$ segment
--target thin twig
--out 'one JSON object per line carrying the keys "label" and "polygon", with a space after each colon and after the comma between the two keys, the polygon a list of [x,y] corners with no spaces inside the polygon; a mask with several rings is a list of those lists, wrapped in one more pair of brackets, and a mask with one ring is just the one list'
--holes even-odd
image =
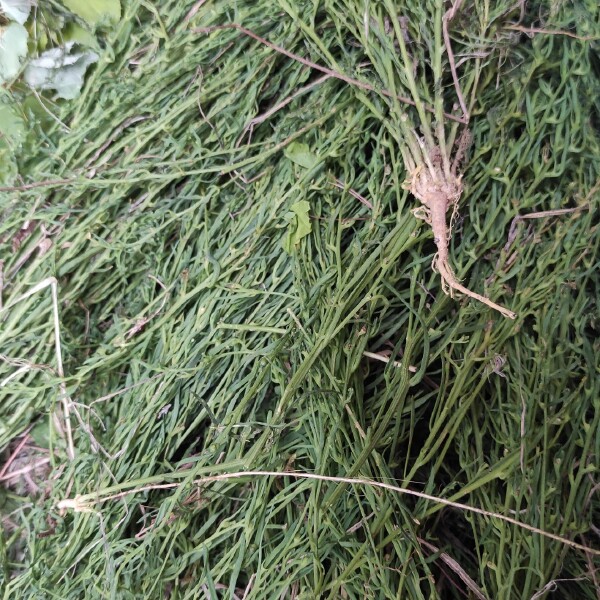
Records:
{"label": "thin twig", "polygon": [[4,387],[12,380],[16,378],[20,375],[29,371],[32,368],[28,365],[24,365],[9,375],[4,379],[0,383],[0,387]]}
{"label": "thin twig", "polygon": [[57,123],[61,126],[66,133],[68,133],[72,130],[55,115],[50,110],[44,103],[44,99],[40,96],[34,87],[30,86],[28,89],[34,94],[39,104],[46,113]]}
{"label": "thin twig", "polygon": [[70,417],[70,399],[67,394],[66,386],[64,382],[64,371],[63,367],[60,334],[59,312],[58,301],[57,280],[53,277],[48,280],[51,288],[53,307],[54,332],[55,336],[55,345],[57,364],[57,369],[60,380],[61,398],[63,406],[66,430],[67,444],[68,457],[73,460],[75,455],[74,448]]}
{"label": "thin twig", "polygon": [[73,183],[75,179],[59,179],[57,180],[46,180],[38,182],[34,182],[17,186],[8,186],[0,187],[0,192],[4,192],[23,191],[40,187]]}
{"label": "thin twig", "polygon": [[[389,91],[381,89],[379,90],[372,85],[355,79],[336,71],[313,62],[289,51],[284,48],[273,43],[260,36],[248,29],[238,24],[232,23],[230,24],[220,25],[202,28],[196,28],[192,30],[195,33],[208,34],[218,30],[235,29],[275,51],[288,57],[308,67],[326,74],[332,77],[345,82],[356,87],[381,94],[387,97],[396,99],[403,103],[416,107],[416,102],[409,97],[396,95]],[[445,112],[444,116],[449,119],[466,125],[465,119]],[[435,108],[425,105],[425,109],[430,113],[435,114]]]}
{"label": "thin twig", "polygon": [[477,584],[460,565],[460,564],[447,553],[442,551],[434,545],[421,538],[417,537],[417,539],[421,545],[426,547],[431,551],[439,553],[439,557],[448,567],[454,571],[479,600],[487,600],[481,589]]}
{"label": "thin twig", "polygon": [[523,215],[518,215],[514,220],[536,219],[573,213],[589,208],[589,205],[583,205],[573,208],[559,209],[544,211],[530,213]]}
{"label": "thin twig", "polygon": [[255,126],[261,124],[271,116],[286,106],[299,96],[319,85],[333,76],[326,74],[313,82],[302,87],[286,98],[272,107],[264,113],[253,118],[247,123],[241,135],[236,144],[237,148],[245,136],[249,134],[248,144],[249,143]]}
{"label": "thin twig", "polygon": [[45,464],[49,464],[50,460],[49,456],[44,458],[41,458],[33,464],[28,465],[22,468],[0,476],[0,481],[4,481],[12,479],[20,476],[30,472]]}
{"label": "thin twig", "polygon": [[[389,357],[387,356],[372,352],[364,351],[363,354],[366,357],[386,363],[391,362]],[[417,373],[417,367],[409,365],[408,370],[413,373]],[[398,361],[393,361],[393,366],[399,368],[402,366],[402,363]]]}
{"label": "thin twig", "polygon": [[[85,164],[85,168],[89,168],[115,140],[119,138],[125,129],[136,123],[150,119],[150,116],[142,115],[138,115],[126,119],[113,130],[106,140],[87,162]],[[93,167],[96,169],[101,165],[97,164]]]}
{"label": "thin twig", "polygon": [[[556,541],[579,550],[600,556],[600,549],[593,549],[558,535],[554,534],[504,515],[476,507],[456,502],[421,492],[382,482],[359,478],[352,478],[327,476],[314,473],[287,471],[243,471],[204,477],[190,482],[194,485],[203,485],[214,482],[252,477],[288,477],[357,485],[365,485],[389,490],[398,493],[416,497],[443,505],[470,512],[491,518],[495,518],[520,528]],[[151,490],[174,489],[182,486],[182,483],[165,483],[142,486],[125,491],[101,497],[99,493],[75,496],[75,498],[62,500],[57,503],[57,508],[61,510],[70,509],[76,512],[94,512],[91,507],[111,500],[121,499],[127,496]]]}
{"label": "thin twig", "polygon": [[349,194],[371,210],[373,210],[373,206],[372,203],[357,192],[351,188],[347,187],[340,179],[334,177],[333,181],[334,185],[338,188],[345,191],[347,190]]}
{"label": "thin twig", "polygon": [[29,440],[29,433],[33,427],[31,424],[25,431],[22,435],[22,438],[13,452],[5,463],[3,467],[0,471],[0,480],[3,479],[10,466],[14,461],[21,451],[24,446]]}
{"label": "thin twig", "polygon": [[556,35],[561,35],[582,41],[592,41],[600,39],[600,36],[580,36],[571,32],[562,30],[550,30],[539,28],[526,27],[516,24],[509,24],[505,26],[505,28],[511,30],[519,31],[531,35],[539,34]]}
{"label": "thin twig", "polygon": [[562,582],[567,582],[586,581],[589,579],[586,577],[580,577],[576,578],[553,579],[546,584],[531,597],[530,600],[536,600],[546,595],[547,592],[551,592],[556,591],[558,586],[555,584]]}
{"label": "thin twig", "polygon": [[444,14],[442,22],[443,38],[455,89],[461,109],[463,113],[463,121],[466,125],[469,120],[470,116],[464,100],[458,77],[457,70],[448,30],[448,24],[453,19],[460,8],[463,0],[455,0],[451,8]]}
{"label": "thin twig", "polygon": [[198,0],[192,7],[188,12],[184,18],[184,22],[187,22],[193,18],[202,6],[206,1],[207,0]]}
{"label": "thin twig", "polygon": [[51,292],[53,312],[53,319],[55,343],[55,349],[57,364],[57,372],[60,379],[61,403],[63,407],[65,425],[66,429],[67,453],[70,459],[73,460],[75,455],[70,416],[70,402],[64,381],[64,374],[60,336],[60,329],[58,299],[57,285],[57,281],[55,277],[50,277],[43,280],[34,286],[25,293],[13,300],[0,310],[1,312],[28,298],[34,294],[48,287],[51,287]]}

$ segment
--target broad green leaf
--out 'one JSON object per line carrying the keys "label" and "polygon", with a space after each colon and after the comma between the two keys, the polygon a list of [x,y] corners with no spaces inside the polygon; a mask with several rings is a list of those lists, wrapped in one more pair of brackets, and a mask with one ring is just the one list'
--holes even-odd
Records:
{"label": "broad green leaf", "polygon": [[309,216],[310,204],[306,201],[299,201],[291,206],[291,212],[288,212],[285,216],[289,223],[286,236],[282,242],[283,249],[290,254],[293,252],[294,246],[300,242],[305,237],[311,233],[312,227]]}
{"label": "broad green leaf", "polygon": [[67,8],[87,22],[90,26],[94,27],[100,24],[108,22],[115,22],[119,20],[121,15],[121,7],[120,0],[63,0],[63,4]]}
{"label": "broad green leaf", "polygon": [[296,164],[305,168],[312,168],[318,163],[319,159],[315,154],[311,152],[307,144],[297,142],[293,142],[285,149],[284,153],[286,157]]}
{"label": "broad green leaf", "polygon": [[6,17],[22,25],[26,22],[30,13],[32,5],[32,0],[0,0],[0,9]]}
{"label": "broad green leaf", "polygon": [[87,67],[97,61],[98,55],[94,52],[90,51],[70,53],[74,46],[74,42],[68,42],[64,47],[51,49],[45,52],[38,58],[30,61],[25,71],[24,76],[26,83],[34,88],[43,89],[55,89],[59,98],[74,99],[80,92]]}
{"label": "broad green leaf", "polygon": [[19,23],[14,22],[3,28],[0,28],[0,84],[11,80],[18,74],[23,60],[27,53],[27,30]]}

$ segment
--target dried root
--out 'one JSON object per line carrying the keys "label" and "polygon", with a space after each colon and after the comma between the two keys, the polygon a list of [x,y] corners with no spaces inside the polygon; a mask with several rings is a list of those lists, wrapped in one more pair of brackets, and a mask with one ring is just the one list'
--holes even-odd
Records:
{"label": "dried root", "polygon": [[441,167],[435,164],[430,164],[426,167],[418,166],[411,172],[411,180],[407,182],[407,186],[411,193],[421,201],[422,205],[414,211],[415,216],[426,221],[431,227],[437,249],[437,253],[433,262],[433,268],[440,273],[443,291],[450,295],[456,290],[483,303],[499,312],[504,316],[513,319],[517,317],[515,313],[495,303],[488,298],[466,288],[457,280],[449,263],[448,247],[452,229],[447,224],[446,214],[449,209],[455,211],[462,192],[461,177],[444,173]]}

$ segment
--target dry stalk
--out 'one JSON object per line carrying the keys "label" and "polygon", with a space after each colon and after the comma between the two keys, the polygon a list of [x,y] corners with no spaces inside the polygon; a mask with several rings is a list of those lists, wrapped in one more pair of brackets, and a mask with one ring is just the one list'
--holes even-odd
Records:
{"label": "dry stalk", "polygon": [[[198,486],[216,482],[246,478],[267,477],[286,477],[374,487],[391,491],[395,493],[412,496],[457,509],[490,518],[494,518],[522,529],[596,556],[600,556],[600,550],[592,548],[505,515],[418,491],[375,480],[359,478],[328,476],[310,472],[290,471],[249,471],[228,472],[196,479],[189,483]],[[170,482],[142,485],[118,491],[114,488],[108,493],[103,494],[95,493],[84,495],[79,495],[61,500],[56,504],[56,508],[64,515],[68,510],[83,513],[93,513],[99,515],[103,513],[94,510],[94,506],[113,500],[119,500],[140,493],[151,490],[175,489],[185,485],[180,482]]]}
{"label": "dry stalk", "polygon": [[[60,401],[63,409],[64,423],[59,418],[57,412],[54,413],[54,421],[58,431],[65,438],[67,447],[67,454],[70,460],[74,459],[75,453],[70,416],[71,399],[68,394],[64,380],[64,374],[60,336],[60,328],[58,298],[58,283],[55,277],[48,277],[37,284],[20,296],[8,303],[2,310],[7,310],[16,304],[49,287],[51,292],[54,332],[55,352],[57,364],[57,373],[60,379],[59,387],[61,392],[60,397]],[[1,387],[7,384],[13,377],[9,376],[0,385]],[[18,371],[25,372],[29,368]]]}

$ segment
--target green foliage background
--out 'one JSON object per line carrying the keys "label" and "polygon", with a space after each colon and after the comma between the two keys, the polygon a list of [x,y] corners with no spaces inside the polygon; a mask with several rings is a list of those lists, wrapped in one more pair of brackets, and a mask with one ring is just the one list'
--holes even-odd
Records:
{"label": "green foliage background", "polygon": [[[598,201],[600,174],[600,11],[594,3],[528,3],[525,14],[510,3],[466,2],[451,30],[464,87],[472,88],[472,143],[464,177],[465,188],[452,241],[452,260],[462,281],[517,311],[517,321],[506,320],[478,303],[446,297],[430,267],[434,247],[429,230],[409,212],[417,203],[403,187],[401,107],[380,90],[401,92],[405,84],[389,22],[404,23],[422,81],[428,78],[429,25],[440,3],[321,1],[141,2],[124,2],[120,19],[99,42],[103,51],[78,100],[55,104],[55,118],[42,122],[24,108],[24,118],[33,135],[15,156],[18,179],[1,189],[0,253],[4,261],[0,337],[0,388],[0,443],[6,458],[29,424],[52,464],[38,495],[6,485],[0,493],[5,519],[0,534],[1,575],[5,598],[464,598],[543,598],[557,585],[556,598],[596,598],[596,557],[498,520],[366,486],[268,477],[250,477],[202,485],[192,483],[206,475],[262,469],[296,470],[385,481],[493,511],[593,547],[597,540],[600,396],[598,378]],[[62,349],[75,438],[75,460],[69,460],[53,415],[62,416],[49,289],[14,304],[29,288],[52,275],[58,280]],[[376,86],[372,93],[333,78],[314,85],[248,132],[250,121],[315,81],[319,74],[233,29],[195,30],[230,23],[241,24],[281,47]],[[121,494],[119,498],[94,504],[92,513],[58,509],[59,501],[81,494]],[[295,236],[294,206],[308,202],[311,230]],[[586,39],[547,33],[528,36],[509,25],[537,26],[541,14],[545,30],[568,31]],[[536,219],[515,219],[519,214],[578,207],[571,213]],[[442,550],[459,564],[465,577],[441,558]],[[387,356],[391,362],[371,360],[364,351]],[[350,193],[351,189],[370,201],[372,211]],[[366,8],[372,19],[363,45]],[[453,92],[450,77],[435,84]]]}

